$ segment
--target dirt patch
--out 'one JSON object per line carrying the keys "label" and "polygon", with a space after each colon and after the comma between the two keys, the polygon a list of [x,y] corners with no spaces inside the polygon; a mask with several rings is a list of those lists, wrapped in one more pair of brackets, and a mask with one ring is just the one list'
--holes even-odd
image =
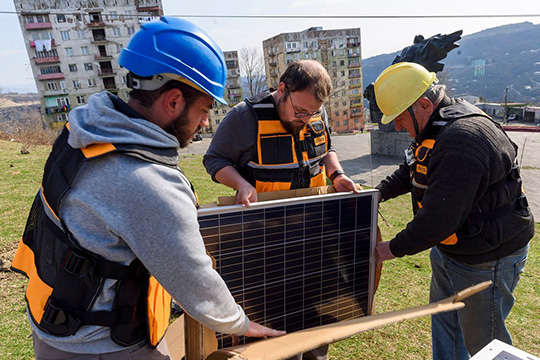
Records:
{"label": "dirt patch", "polygon": [[10,271],[11,261],[12,263],[16,250],[17,249],[13,249],[11,250],[0,254],[0,272]]}

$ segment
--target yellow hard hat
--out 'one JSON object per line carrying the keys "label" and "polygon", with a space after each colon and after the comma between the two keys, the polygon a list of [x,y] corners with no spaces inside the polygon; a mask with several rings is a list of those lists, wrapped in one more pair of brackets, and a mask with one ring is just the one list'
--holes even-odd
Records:
{"label": "yellow hard hat", "polygon": [[376,102],[383,114],[381,121],[384,124],[388,124],[403,112],[422,96],[429,87],[438,81],[436,77],[435,73],[429,71],[419,64],[408,62],[399,62],[385,69],[376,80],[374,85]]}

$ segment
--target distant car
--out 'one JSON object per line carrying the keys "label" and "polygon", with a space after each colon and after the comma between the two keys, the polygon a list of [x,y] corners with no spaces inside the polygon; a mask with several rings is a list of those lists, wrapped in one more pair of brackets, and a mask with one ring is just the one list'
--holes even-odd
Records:
{"label": "distant car", "polygon": [[203,139],[201,134],[195,134],[192,139],[192,143],[193,142],[203,141],[201,140]]}
{"label": "distant car", "polygon": [[507,119],[508,121],[517,120],[518,117],[516,116],[518,115],[512,114],[510,115],[509,115]]}

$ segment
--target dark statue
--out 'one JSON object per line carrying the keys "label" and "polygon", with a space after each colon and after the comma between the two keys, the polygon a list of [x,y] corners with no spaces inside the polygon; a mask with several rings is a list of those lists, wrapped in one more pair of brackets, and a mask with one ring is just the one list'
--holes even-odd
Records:
{"label": "dark statue", "polygon": [[[426,39],[421,34],[414,37],[413,45],[404,48],[398,56],[393,60],[392,64],[400,62],[414,62],[420,64],[430,71],[436,73],[443,70],[445,64],[438,62],[446,57],[448,53],[459,46],[456,42],[461,39],[462,29],[451,34],[445,35],[438,34]],[[380,122],[382,114],[377,105],[375,97],[374,87],[373,83],[367,86],[364,92],[364,98],[369,101],[369,105],[371,121],[379,124],[379,129],[386,132],[396,131],[394,126],[394,122],[385,125]]]}

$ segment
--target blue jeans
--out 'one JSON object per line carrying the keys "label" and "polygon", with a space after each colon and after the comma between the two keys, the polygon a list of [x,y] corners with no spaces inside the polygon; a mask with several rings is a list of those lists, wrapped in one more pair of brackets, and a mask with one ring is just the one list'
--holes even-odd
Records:
{"label": "blue jeans", "polygon": [[430,302],[435,302],[451,296],[461,290],[481,282],[491,280],[494,284],[487,289],[464,300],[465,307],[460,310],[438,314],[432,316],[432,330],[433,360],[456,360],[467,359],[479,351],[494,338],[512,345],[512,339],[505,325],[505,320],[512,308],[515,300],[513,292],[523,272],[529,249],[528,245],[514,253],[501,259],[480,264],[470,265],[451,259],[433,247],[430,255],[432,270],[430,293]]}

